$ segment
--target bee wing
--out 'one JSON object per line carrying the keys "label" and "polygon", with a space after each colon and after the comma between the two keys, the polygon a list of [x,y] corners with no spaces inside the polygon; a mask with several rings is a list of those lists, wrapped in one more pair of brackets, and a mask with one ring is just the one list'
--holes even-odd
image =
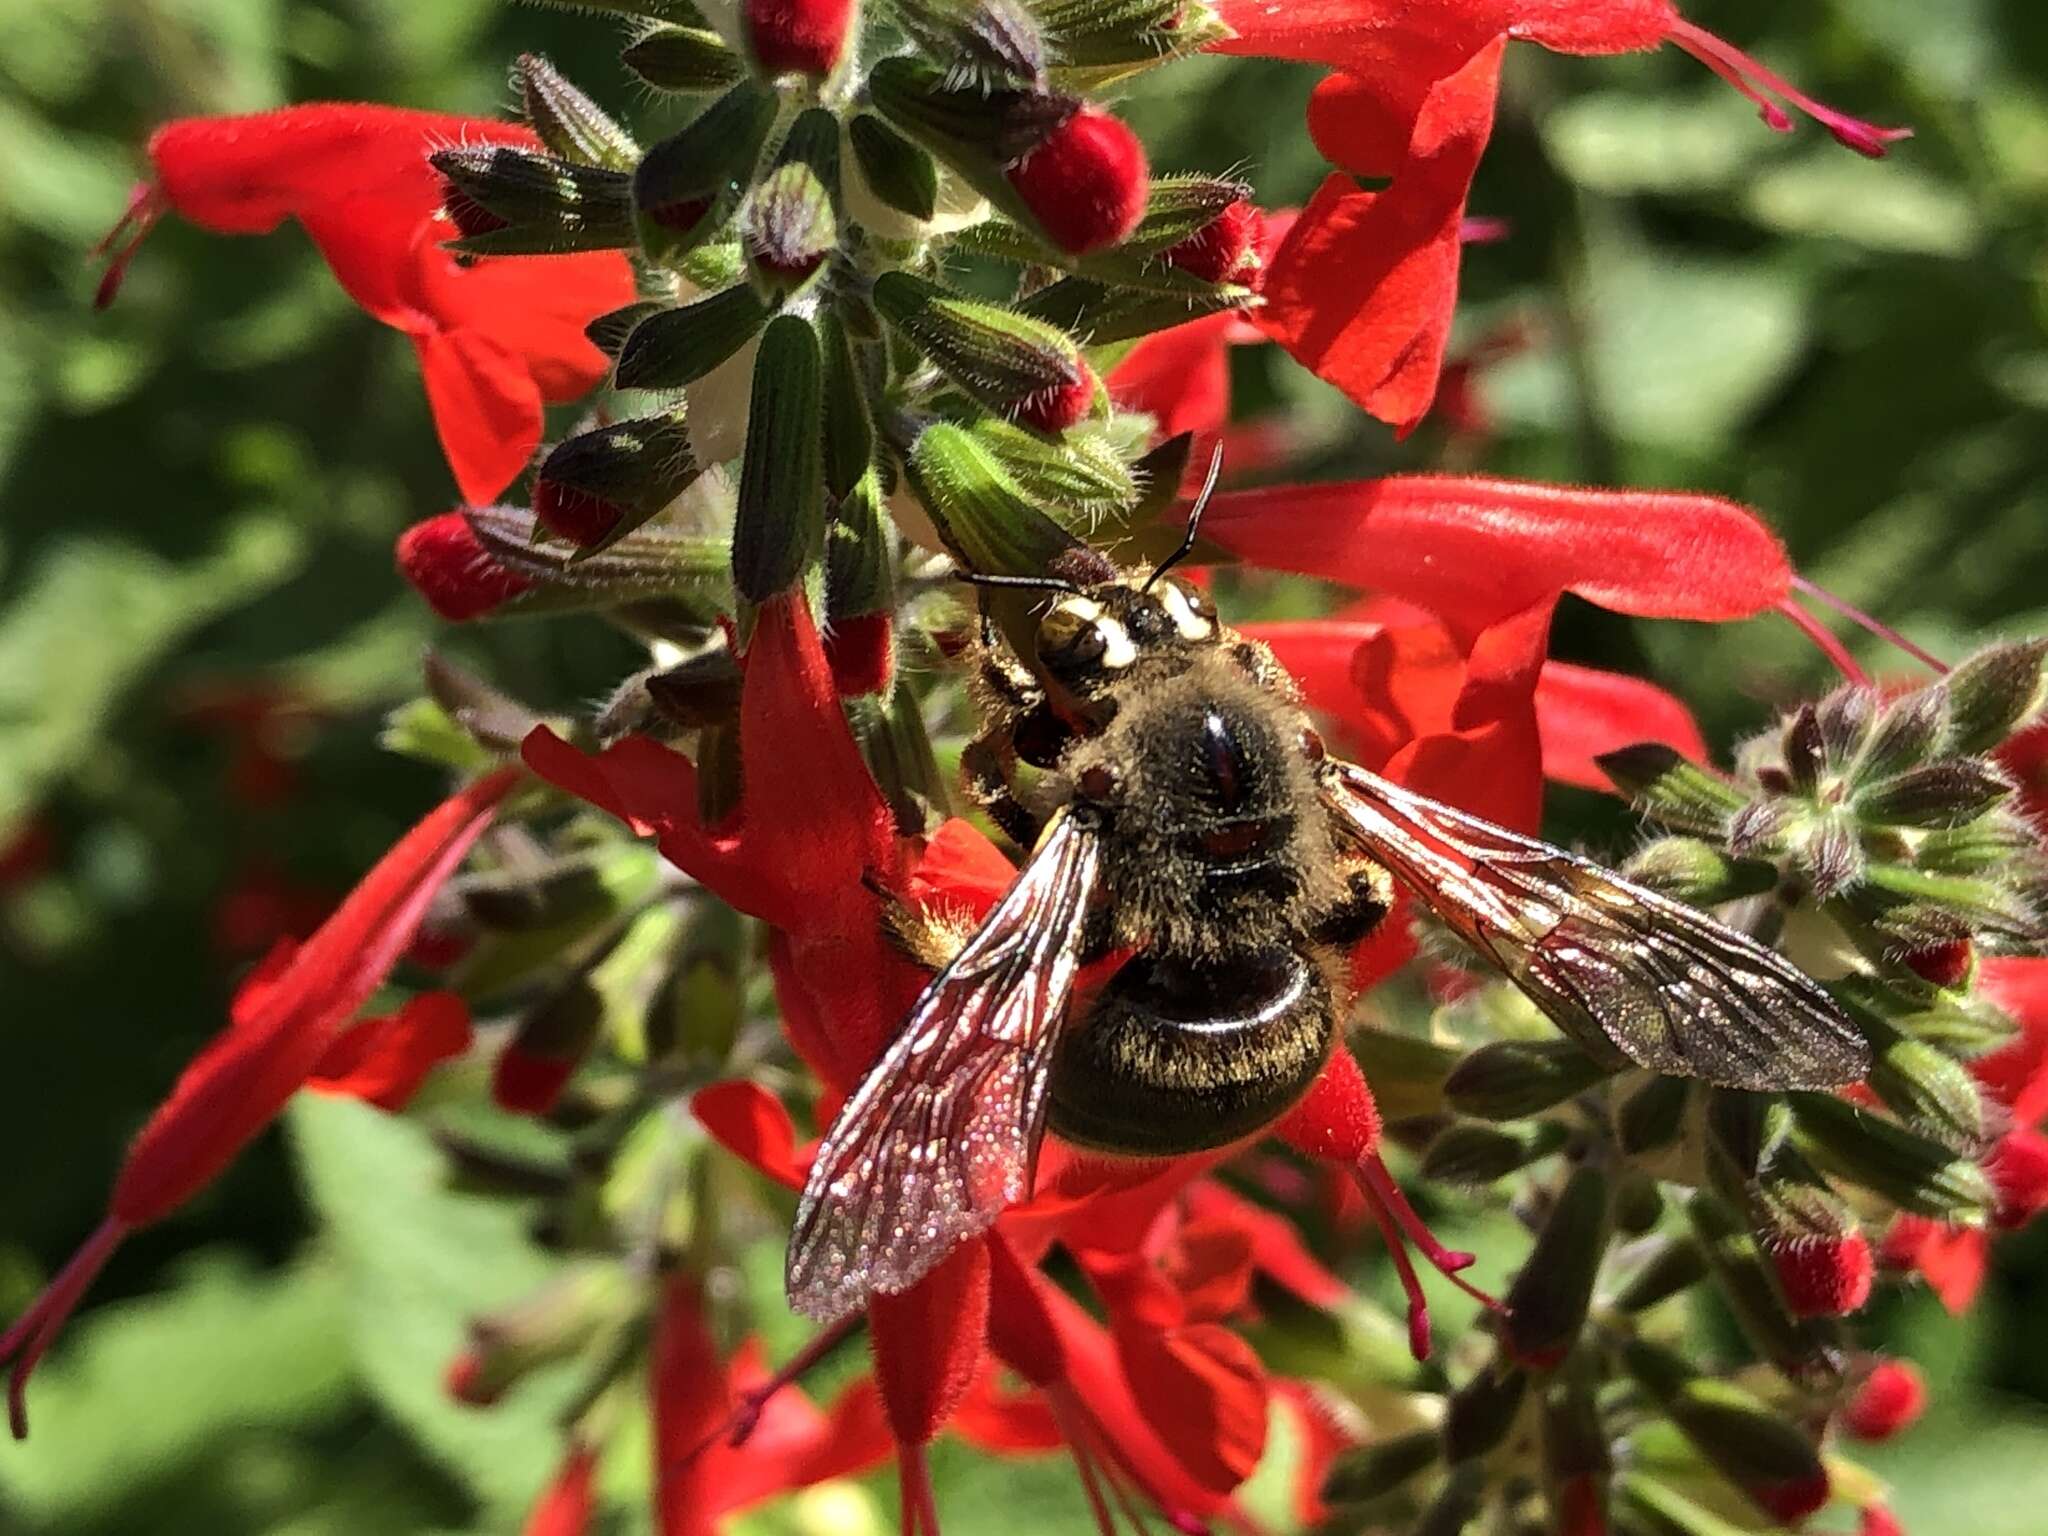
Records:
{"label": "bee wing", "polygon": [[1100,844],[1093,830],[1064,814],[1050,825],[1018,879],[958,954],[921,993],[900,1034],[847,1101],[819,1150],[798,1207],[786,1268],[786,1288],[796,1311],[824,1323],[864,1308],[875,1293],[896,1294],[912,1286],[964,1241],[988,1229],[1006,1207],[1026,1197],[1045,1118],[1052,1057],[1080,963],[1084,912],[1095,888]]}
{"label": "bee wing", "polygon": [[1350,763],[1336,763],[1325,798],[1360,850],[1387,867],[1447,924],[1537,1003],[1567,1033],[1585,1042],[1605,1041],[1642,1067],[1723,1086],[1756,1090],[1823,1088],[1858,1079],[1870,1069],[1869,1045],[1823,988],[1786,959],[1686,904],[1637,885],[1581,857],[1417,795]]}

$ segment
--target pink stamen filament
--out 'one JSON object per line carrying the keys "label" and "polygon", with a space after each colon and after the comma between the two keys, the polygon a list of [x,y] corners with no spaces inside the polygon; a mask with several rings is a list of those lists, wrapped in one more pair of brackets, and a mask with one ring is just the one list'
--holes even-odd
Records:
{"label": "pink stamen filament", "polygon": [[1377,1152],[1367,1154],[1353,1168],[1354,1177],[1385,1240],[1408,1301],[1409,1340],[1411,1351],[1419,1361],[1428,1357],[1431,1347],[1431,1328],[1427,1301],[1406,1247],[1412,1243],[1430,1264],[1460,1289],[1490,1309],[1499,1310],[1498,1300],[1461,1278],[1459,1273],[1475,1261],[1473,1254],[1446,1249],[1411,1206]]}
{"label": "pink stamen filament", "polygon": [[94,309],[104,309],[110,305],[117,293],[130,262],[156,221],[169,209],[168,201],[153,183],[139,183],[132,189],[128,203],[114,227],[87,252],[94,257],[108,256],[108,264],[95,292]]}
{"label": "pink stamen filament", "polygon": [[1837,668],[1848,681],[1859,686],[1871,686],[1870,677],[1836,637],[1816,618],[1803,609],[1794,598],[1787,596],[1778,603],[1777,610],[1793,623]]}
{"label": "pink stamen filament", "polygon": [[899,1481],[902,1509],[902,1536],[942,1536],[925,1450],[922,1444],[899,1445]]}
{"label": "pink stamen filament", "polygon": [[1947,675],[1949,666],[1895,629],[1806,578],[1795,574],[1792,579],[1794,589],[1829,608],[1928,667],[1938,675]]}
{"label": "pink stamen filament", "polygon": [[776,1394],[794,1383],[833,1351],[861,1321],[860,1313],[820,1331],[791,1360],[760,1385],[741,1394],[731,1413],[696,1444],[668,1464],[670,1474],[682,1471],[722,1439],[732,1449],[739,1449],[755,1430],[766,1407]]}
{"label": "pink stamen filament", "polygon": [[1838,112],[1806,94],[1752,57],[1715,35],[1683,19],[1675,17],[1666,33],[1667,39],[1692,56],[1756,105],[1766,124],[1777,132],[1790,132],[1791,118],[1772,96],[1780,97],[1821,124],[1843,145],[1870,158],[1883,158],[1888,144],[1912,136],[1910,128],[1884,128]]}
{"label": "pink stamen filament", "polygon": [[27,1439],[26,1387],[33,1371],[84,1294],[130,1229],[111,1217],[94,1232],[52,1280],[46,1289],[0,1338],[0,1361],[13,1360],[7,1392],[10,1427],[16,1440]]}

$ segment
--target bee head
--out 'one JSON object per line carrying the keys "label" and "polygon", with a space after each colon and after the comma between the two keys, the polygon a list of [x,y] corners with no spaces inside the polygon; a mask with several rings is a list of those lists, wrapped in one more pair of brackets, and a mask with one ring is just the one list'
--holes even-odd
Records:
{"label": "bee head", "polygon": [[1128,678],[1147,661],[1216,642],[1219,632],[1216,608],[1206,591],[1169,577],[1142,585],[1126,580],[1099,583],[1057,602],[1039,623],[1035,647],[1040,664],[1053,679],[1079,696],[1093,696]]}

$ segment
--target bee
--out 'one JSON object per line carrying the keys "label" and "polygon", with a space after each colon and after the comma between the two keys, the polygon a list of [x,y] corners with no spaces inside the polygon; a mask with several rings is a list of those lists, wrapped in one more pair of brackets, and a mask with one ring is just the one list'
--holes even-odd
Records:
{"label": "bee", "polygon": [[[1572,854],[1417,794],[1327,752],[1292,680],[1267,647],[1226,627],[1207,593],[1167,573],[1192,547],[1199,506],[1180,551],[1144,576],[1123,573],[1091,550],[1044,578],[964,576],[985,586],[1026,586],[1050,593],[1029,666],[985,629],[978,667],[984,726],[964,756],[971,786],[1000,827],[1031,852],[1013,884],[972,934],[930,955],[937,972],[823,1139],[798,1206],[785,1277],[794,1308],[825,1323],[910,1287],[1029,1192],[1043,1133],[1118,1157],[1160,1158],[1228,1146],[1275,1122],[1303,1096],[1334,1048],[1351,1002],[1345,954],[1390,912],[1397,881],[1577,1041],[1653,1071],[1751,1091],[1820,1088],[1855,1080],[1869,1069],[1869,1046],[1823,988],[1782,957],[1699,911]],[[1084,967],[1121,952],[1129,958],[1085,998],[1076,989]],[[1020,762],[1042,770],[1035,784],[1018,787]]]}

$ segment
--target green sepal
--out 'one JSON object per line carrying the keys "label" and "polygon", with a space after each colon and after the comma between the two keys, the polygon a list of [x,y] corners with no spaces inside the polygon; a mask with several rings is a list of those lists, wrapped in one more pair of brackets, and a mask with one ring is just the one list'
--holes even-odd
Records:
{"label": "green sepal", "polygon": [[711,28],[662,25],[648,31],[622,51],[621,61],[644,82],[659,90],[681,93],[707,93],[724,91],[747,76],[746,62]]}
{"label": "green sepal", "polygon": [[1788,1096],[1796,1118],[1798,1146],[1817,1164],[1845,1180],[1871,1190],[1908,1211],[1954,1223],[1979,1223],[1996,1202],[1995,1190],[1977,1162],[1936,1141],[1920,1136],[1892,1121],[1827,1094],[1801,1092]]}
{"label": "green sepal", "polygon": [[435,151],[428,160],[457,193],[504,223],[504,227],[449,240],[446,248],[465,255],[547,255],[627,248],[634,240],[629,177],[622,171],[571,162],[506,144],[461,146]]}
{"label": "green sepal", "polygon": [[629,173],[639,161],[641,150],[630,134],[539,54],[525,53],[514,60],[513,83],[520,96],[522,115],[551,153],[569,162]]}
{"label": "green sepal", "polygon": [[720,230],[740,201],[776,117],[777,97],[745,79],[717,99],[686,127],[649,148],[632,178],[633,210],[641,248],[649,260],[671,264]]}
{"label": "green sepal", "polygon": [[799,584],[808,565],[823,553],[824,523],[822,444],[822,363],[817,333],[808,321],[786,313],[770,321],[763,332],[753,374],[751,404],[737,499],[732,548],[734,587],[742,598],[758,604]]}
{"label": "green sepal", "polygon": [[931,219],[937,207],[938,171],[930,155],[872,113],[860,112],[850,118],[845,129],[861,175],[869,191],[884,205],[919,221]]}
{"label": "green sepal", "polygon": [[1662,743],[1642,743],[1597,756],[1596,762],[1608,779],[1644,813],[1664,826],[1709,838],[1720,838],[1748,799],[1741,790]]}
{"label": "green sepal", "polygon": [[661,307],[638,321],[619,348],[614,382],[621,389],[675,389],[696,382],[738,352],[766,324],[770,311],[750,285],[741,282],[677,308]]}

